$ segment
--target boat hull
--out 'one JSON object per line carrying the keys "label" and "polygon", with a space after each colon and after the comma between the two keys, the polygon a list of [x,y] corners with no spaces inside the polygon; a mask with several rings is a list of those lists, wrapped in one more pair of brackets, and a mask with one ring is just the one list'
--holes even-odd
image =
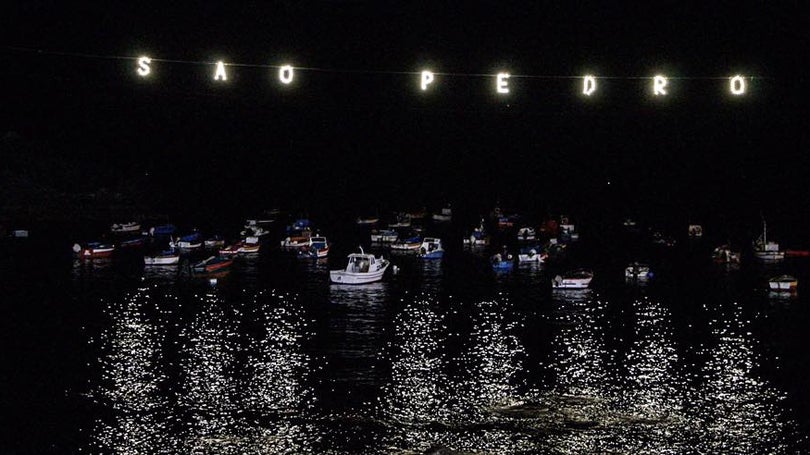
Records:
{"label": "boat hull", "polygon": [[388,264],[387,264],[379,270],[373,271],[374,272],[358,273],[348,272],[344,270],[334,270],[330,271],[330,282],[337,284],[351,284],[351,285],[372,283],[382,280],[384,274],[388,267]]}
{"label": "boat hull", "polygon": [[178,264],[180,258],[178,254],[174,256],[162,256],[148,257],[144,257],[144,264],[147,266],[173,265]]}
{"label": "boat hull", "polygon": [[591,279],[563,279],[561,282],[552,281],[552,285],[554,289],[585,289],[589,287]]}

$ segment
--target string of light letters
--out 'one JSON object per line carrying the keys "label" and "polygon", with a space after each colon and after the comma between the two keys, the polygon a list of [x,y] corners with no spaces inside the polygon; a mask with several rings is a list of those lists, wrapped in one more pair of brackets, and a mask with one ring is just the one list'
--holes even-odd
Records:
{"label": "string of light letters", "polygon": [[284,85],[294,84],[297,72],[306,71],[344,73],[393,74],[413,77],[422,92],[429,92],[440,83],[437,76],[462,77],[481,77],[492,78],[494,92],[500,96],[507,96],[511,93],[510,79],[517,78],[548,79],[580,79],[580,94],[589,98],[598,92],[601,80],[618,79],[638,79],[649,80],[649,90],[654,97],[665,97],[670,94],[670,79],[726,79],[728,93],[733,96],[744,96],[748,90],[748,83],[755,77],[736,74],[725,76],[703,77],[670,77],[664,74],[655,74],[651,76],[599,76],[594,74],[574,75],[537,75],[515,74],[505,71],[490,74],[437,72],[427,68],[415,71],[347,70],[298,66],[286,63],[280,65],[243,63],[230,63],[222,60],[214,61],[199,61],[153,58],[147,55],[136,56],[102,55],[82,53],[50,51],[22,47],[4,46],[8,50],[75,57],[123,60],[134,61],[133,70],[138,77],[146,79],[153,76],[160,63],[177,64],[193,64],[211,67],[211,77],[215,83],[228,83],[229,71],[242,67],[270,69],[274,71],[279,82]]}

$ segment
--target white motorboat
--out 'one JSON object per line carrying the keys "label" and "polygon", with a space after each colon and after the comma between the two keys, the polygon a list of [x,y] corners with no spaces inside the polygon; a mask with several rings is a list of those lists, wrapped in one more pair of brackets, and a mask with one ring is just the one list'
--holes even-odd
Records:
{"label": "white motorboat", "polygon": [[646,280],[652,278],[653,274],[650,269],[649,265],[637,262],[633,262],[625,268],[625,278],[632,280]]}
{"label": "white motorboat", "polygon": [[592,271],[583,269],[579,269],[567,273],[563,275],[557,275],[552,281],[552,287],[555,289],[584,289],[589,287],[594,275]]}
{"label": "white motorboat", "polygon": [[452,220],[452,210],[450,206],[442,208],[440,213],[436,213],[432,215],[433,221],[440,222],[448,222]]}
{"label": "white motorboat", "polygon": [[139,232],[142,226],[138,223],[133,221],[134,222],[130,222],[118,224],[113,224],[111,227],[111,233],[120,233]]}
{"label": "white motorboat", "polygon": [[377,258],[372,254],[366,254],[361,247],[359,253],[353,253],[348,256],[348,264],[344,270],[330,270],[330,279],[332,283],[343,284],[363,284],[370,283],[382,280],[383,275],[391,262],[381,257]]}
{"label": "white motorboat", "polygon": [[782,275],[777,277],[771,278],[768,283],[770,291],[793,293],[797,291],[798,281],[796,278],[790,275]]}
{"label": "white motorboat", "polygon": [[767,240],[767,226],[765,221],[763,218],[763,234],[754,242],[754,255],[761,260],[770,261],[779,261],[784,259],[785,253],[779,250],[779,243]]}
{"label": "white motorboat", "polygon": [[370,239],[372,243],[387,243],[396,242],[399,236],[396,230],[385,230],[375,231],[377,230],[371,232]]}
{"label": "white motorboat", "polygon": [[529,247],[521,249],[518,255],[518,261],[522,263],[527,263],[531,262],[542,263],[547,257],[547,255],[543,253],[541,248],[537,247]]}
{"label": "white motorboat", "polygon": [[517,239],[521,241],[531,241],[536,240],[536,230],[531,227],[521,227],[517,233]]}
{"label": "white motorboat", "polygon": [[175,265],[179,263],[180,255],[174,250],[167,250],[169,251],[164,251],[159,254],[152,256],[144,256],[144,264],[147,266],[170,265]]}
{"label": "white motorboat", "polygon": [[415,236],[404,239],[402,239],[392,243],[390,246],[391,249],[397,251],[412,251],[414,252],[418,250],[422,244],[422,240],[421,236]]}

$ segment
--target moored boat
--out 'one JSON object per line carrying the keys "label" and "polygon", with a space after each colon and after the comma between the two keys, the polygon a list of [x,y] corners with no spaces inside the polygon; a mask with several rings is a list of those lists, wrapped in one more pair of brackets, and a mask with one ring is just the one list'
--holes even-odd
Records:
{"label": "moored boat", "polygon": [[511,270],[514,266],[513,259],[512,255],[507,253],[503,254],[499,253],[494,255],[490,259],[490,264],[494,270],[499,271]]}
{"label": "moored boat", "polygon": [[79,258],[85,259],[106,258],[111,257],[115,249],[115,246],[110,244],[105,244],[98,242],[91,242],[83,246],[74,243],[73,250]]}
{"label": "moored boat", "polygon": [[766,261],[779,261],[784,259],[785,253],[779,250],[779,243],[772,241],[768,241],[767,236],[767,224],[763,218],[763,231],[761,235],[754,243],[754,255],[759,259]]}
{"label": "moored boat", "polygon": [[330,245],[326,238],[321,236],[310,237],[310,244],[299,250],[299,255],[303,257],[324,258],[328,256]]}
{"label": "moored boat", "polygon": [[179,263],[180,256],[174,249],[164,251],[156,255],[144,257],[144,263],[146,266],[167,265],[174,265]]}
{"label": "moored boat", "polygon": [[379,217],[374,216],[376,217],[358,217],[356,221],[357,226],[358,225],[374,225],[378,223],[379,221]]}
{"label": "moored boat", "polygon": [[557,275],[552,281],[552,287],[555,289],[584,289],[589,287],[594,275],[592,271],[584,269],[579,269],[563,274],[565,275]]}
{"label": "moored boat", "polygon": [[201,248],[203,245],[203,241],[201,236],[199,232],[195,232],[188,235],[182,236],[176,239],[172,242],[170,242],[170,246],[184,250],[192,250]]}
{"label": "moored boat", "polygon": [[394,230],[382,230],[376,231],[376,230],[371,232],[370,239],[372,243],[387,243],[396,242],[399,236],[398,232]]}
{"label": "moored boat", "polygon": [[161,225],[150,227],[149,234],[156,237],[159,236],[170,236],[174,234],[176,230],[176,226],[169,224]]}
{"label": "moored boat", "polygon": [[547,257],[547,256],[539,246],[535,246],[533,247],[525,247],[520,249],[518,256],[518,261],[522,263],[532,262],[543,263]]}
{"label": "moored boat", "polygon": [[424,259],[439,259],[443,258],[444,250],[442,247],[441,239],[429,237],[424,239],[419,249],[418,255]]}
{"label": "moored boat", "polygon": [[390,264],[389,261],[381,257],[377,258],[372,254],[365,254],[361,246],[360,253],[353,253],[348,256],[348,264],[344,270],[330,270],[330,279],[332,283],[343,284],[363,284],[370,283],[382,280],[383,275]]}
{"label": "moored boat", "polygon": [[204,241],[204,247],[212,249],[217,248],[222,248],[225,244],[225,240],[221,237],[217,235],[209,238]]}
{"label": "moored boat", "polygon": [[233,255],[240,253],[241,248],[244,246],[244,242],[238,242],[219,249],[218,252],[219,254],[224,256]]}
{"label": "moored boat", "polygon": [[132,221],[125,223],[117,223],[112,225],[110,229],[112,233],[124,233],[139,232],[141,228],[140,223]]}
{"label": "moored boat", "polygon": [[536,232],[534,228],[530,227],[521,227],[517,233],[517,239],[521,241],[531,241],[536,240]]}
{"label": "moored boat", "polygon": [[643,281],[653,277],[653,273],[650,269],[649,265],[637,262],[633,262],[625,268],[625,277],[626,279]]}
{"label": "moored boat", "polygon": [[717,247],[713,250],[712,254],[712,258],[715,263],[722,264],[736,264],[740,262],[740,252],[732,250],[729,245],[725,244]]}
{"label": "moored boat", "polygon": [[135,248],[142,247],[146,240],[142,237],[135,238],[129,239],[119,242],[119,247],[124,249],[129,248]]}
{"label": "moored boat", "polygon": [[452,210],[450,206],[448,206],[441,209],[440,213],[434,213],[432,216],[433,221],[438,222],[450,222],[452,219]]}
{"label": "moored boat", "polygon": [[233,263],[233,259],[219,256],[210,256],[210,257],[193,265],[192,270],[196,273],[214,273],[228,269]]}
{"label": "moored boat", "polygon": [[395,242],[393,242],[390,246],[391,249],[397,251],[418,251],[422,243],[422,236],[413,236],[408,238],[399,240]]}
{"label": "moored boat", "polygon": [[771,278],[768,282],[770,290],[778,292],[793,293],[797,292],[798,280],[794,277],[790,275],[783,275]]}

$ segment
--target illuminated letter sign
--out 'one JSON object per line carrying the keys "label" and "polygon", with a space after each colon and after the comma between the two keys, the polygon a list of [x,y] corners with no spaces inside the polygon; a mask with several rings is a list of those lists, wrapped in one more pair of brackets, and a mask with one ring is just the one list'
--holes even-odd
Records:
{"label": "illuminated letter sign", "polygon": [[583,80],[583,95],[589,96],[596,91],[596,78],[590,75],[586,75]]}
{"label": "illuminated letter sign", "polygon": [[421,88],[423,91],[427,89],[428,85],[432,83],[434,80],[434,75],[435,74],[430,71],[422,71],[421,74]]}
{"label": "illuminated letter sign", "polygon": [[283,65],[279,70],[279,77],[280,81],[284,84],[290,84],[293,80],[293,67],[290,65]]}
{"label": "illuminated letter sign", "polygon": [[665,88],[667,85],[668,81],[666,77],[660,75],[656,75],[653,79],[653,94],[656,96],[667,95]]}
{"label": "illuminated letter sign", "polygon": [[497,73],[496,85],[497,93],[504,94],[508,94],[509,92],[508,84],[508,80],[510,76],[509,73]]}
{"label": "illuminated letter sign", "polygon": [[151,72],[150,63],[151,65],[151,58],[144,56],[137,59],[138,65],[137,74],[143,77],[148,76]]}
{"label": "illuminated letter sign", "polygon": [[227,77],[224,64],[221,60],[216,63],[216,69],[214,77],[214,80],[219,80],[226,81]]}
{"label": "illuminated letter sign", "polygon": [[739,75],[730,78],[730,90],[732,94],[737,96],[745,94],[746,86],[745,81],[743,77]]}

